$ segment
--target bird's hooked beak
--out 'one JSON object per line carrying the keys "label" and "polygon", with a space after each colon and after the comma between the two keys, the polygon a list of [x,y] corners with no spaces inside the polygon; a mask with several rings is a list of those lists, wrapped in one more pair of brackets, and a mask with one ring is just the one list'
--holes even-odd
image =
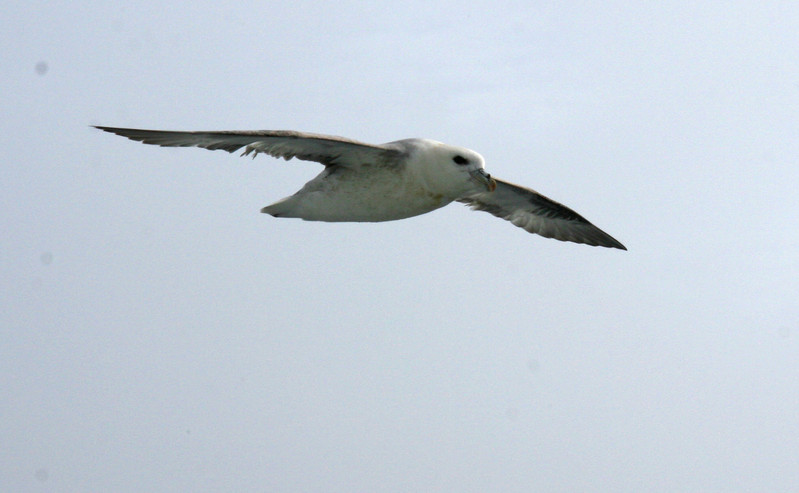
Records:
{"label": "bird's hooked beak", "polygon": [[496,181],[483,169],[477,169],[471,172],[472,179],[479,184],[485,186],[489,192],[493,192],[496,189],[497,185]]}

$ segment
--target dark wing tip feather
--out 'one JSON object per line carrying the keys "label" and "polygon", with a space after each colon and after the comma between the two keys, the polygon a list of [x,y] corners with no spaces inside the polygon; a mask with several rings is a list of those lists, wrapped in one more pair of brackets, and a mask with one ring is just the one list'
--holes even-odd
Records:
{"label": "dark wing tip feather", "polygon": [[154,130],[112,127],[104,126],[93,126],[95,128],[146,144],[168,147],[198,147],[210,150],[222,150],[232,153],[248,144],[245,139],[236,139],[230,137],[241,136],[241,132],[207,132]]}
{"label": "dark wing tip feather", "polygon": [[509,221],[515,225],[531,233],[556,240],[627,250],[623,244],[600,229],[571,209],[532,190],[502,181],[497,179],[498,187],[494,192],[486,192],[463,198],[458,200],[468,205],[474,210],[480,210]]}

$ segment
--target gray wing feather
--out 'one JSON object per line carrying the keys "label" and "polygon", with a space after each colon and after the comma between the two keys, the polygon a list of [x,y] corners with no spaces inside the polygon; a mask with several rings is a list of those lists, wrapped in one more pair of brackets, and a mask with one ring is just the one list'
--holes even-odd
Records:
{"label": "gray wing feather", "polygon": [[496,179],[497,187],[494,192],[483,192],[459,199],[458,201],[467,204],[474,210],[486,211],[496,216],[509,221],[531,233],[558,240],[627,250],[625,246],[595,226],[571,209],[532,190]]}
{"label": "gray wing feather", "polygon": [[96,128],[147,144],[169,147],[198,147],[211,150],[224,150],[232,153],[244,147],[243,155],[265,153],[271,156],[288,160],[294,158],[322,163],[327,166],[339,165],[348,166],[380,162],[384,163],[400,154],[399,150],[386,146],[374,145],[339,137],[291,131],[204,131],[191,132],[137,129],[95,126]]}

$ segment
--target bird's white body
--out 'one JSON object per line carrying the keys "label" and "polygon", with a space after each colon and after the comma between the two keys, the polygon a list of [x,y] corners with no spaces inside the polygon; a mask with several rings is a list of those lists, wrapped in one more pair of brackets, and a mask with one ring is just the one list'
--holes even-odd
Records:
{"label": "bird's white body", "polygon": [[[452,155],[468,156],[474,163],[473,167],[482,169],[483,158],[472,151],[424,139],[409,139],[386,144],[407,156],[399,166],[365,160],[355,168],[347,166],[328,167],[294,194],[260,210],[276,217],[292,217],[315,221],[342,222],[376,222],[402,219],[426,213],[442,207],[467,194],[481,191],[485,189],[461,171],[449,165]],[[440,173],[453,168],[450,173]]]}
{"label": "bird's white body", "polygon": [[370,179],[367,183],[359,173],[344,169],[327,169],[305,185],[296,193],[260,210],[276,217],[292,217],[315,221],[342,222],[373,222],[397,220],[425,213],[449,204],[453,199],[426,189],[415,180],[410,179],[395,170],[380,168],[370,171]]}

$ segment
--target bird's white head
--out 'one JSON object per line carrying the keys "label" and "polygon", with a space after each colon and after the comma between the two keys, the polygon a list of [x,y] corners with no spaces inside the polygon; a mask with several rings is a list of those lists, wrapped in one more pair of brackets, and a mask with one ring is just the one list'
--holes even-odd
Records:
{"label": "bird's white head", "polygon": [[469,149],[445,144],[436,141],[424,139],[409,139],[402,142],[410,152],[409,166],[413,166],[417,174],[424,182],[429,190],[455,198],[474,193],[492,191],[496,188],[496,181],[484,170],[484,159],[480,154]]}

